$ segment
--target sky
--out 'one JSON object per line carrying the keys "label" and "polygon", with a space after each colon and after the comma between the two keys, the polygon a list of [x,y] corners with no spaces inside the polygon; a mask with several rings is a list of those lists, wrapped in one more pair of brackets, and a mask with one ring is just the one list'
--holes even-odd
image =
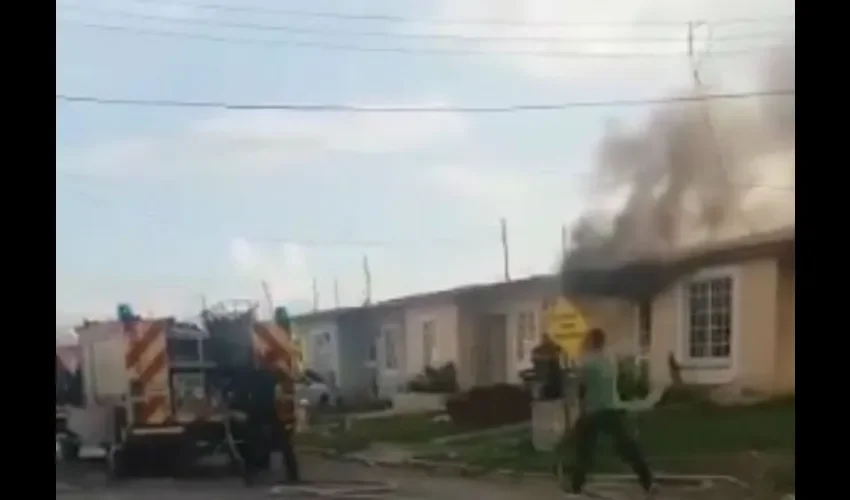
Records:
{"label": "sky", "polygon": [[[475,282],[497,281],[504,275],[499,219],[506,220],[512,278],[553,271],[559,258],[562,231],[585,209],[617,203],[618,196],[600,196],[593,188],[594,154],[604,130],[614,124],[639,124],[649,111],[646,107],[605,106],[522,113],[325,113],[96,105],[56,101],[56,280],[57,324],[112,315],[118,302],[127,302],[142,314],[197,316],[203,304],[231,298],[263,299],[262,281],[268,284],[274,302],[297,312],[312,309],[314,280],[320,308],[363,303],[367,291],[363,259],[368,259],[372,301]],[[756,90],[753,66],[793,28],[793,0],[599,0],[591,2],[536,0],[178,0],[57,0],[57,93],[114,98],[265,103],[462,107],[666,97],[691,85],[686,21],[708,21],[693,30],[703,80],[732,93]]]}

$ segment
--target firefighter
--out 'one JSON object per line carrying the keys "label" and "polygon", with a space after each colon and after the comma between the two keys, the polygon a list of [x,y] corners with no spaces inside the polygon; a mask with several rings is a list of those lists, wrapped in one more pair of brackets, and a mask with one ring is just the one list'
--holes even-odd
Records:
{"label": "firefighter", "polygon": [[531,354],[535,375],[542,384],[540,398],[542,400],[550,400],[562,398],[563,393],[563,376],[561,364],[561,360],[563,356],[563,351],[559,345],[554,341],[548,333],[544,333],[540,343],[533,349]]}
{"label": "firefighter", "polygon": [[253,484],[259,472],[269,467],[271,452],[277,450],[282,452],[287,482],[300,482],[299,468],[293,447],[293,439],[295,419],[294,406],[285,403],[293,402],[294,383],[282,381],[271,371],[262,369],[254,369],[248,375],[243,389],[237,392],[237,398],[233,407],[245,415],[245,420],[240,427],[244,442],[242,449],[244,464],[244,477],[246,484]]}
{"label": "firefighter", "polygon": [[286,479],[290,482],[300,482],[300,477],[298,463],[294,450],[293,441],[296,425],[296,415],[295,386],[294,381],[290,376],[279,380],[275,388],[275,402],[277,417],[272,430],[276,438],[272,440],[282,454],[286,473]]}
{"label": "firefighter", "polygon": [[[299,468],[293,445],[293,439],[296,427],[296,407],[295,380],[297,369],[297,361],[294,356],[289,359],[289,373],[278,374],[274,394],[274,400],[277,419],[272,429],[274,436],[272,442],[282,454],[288,482],[300,482]],[[291,320],[285,307],[280,306],[275,308],[274,313],[275,324],[285,332],[292,340],[292,327]]]}

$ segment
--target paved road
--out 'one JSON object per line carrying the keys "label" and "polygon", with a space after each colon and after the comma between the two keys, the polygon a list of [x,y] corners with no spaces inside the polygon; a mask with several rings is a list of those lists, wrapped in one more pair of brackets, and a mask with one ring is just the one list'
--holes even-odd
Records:
{"label": "paved road", "polygon": [[[356,498],[360,500],[499,500],[555,500],[564,498],[553,480],[546,480],[472,479],[432,477],[420,472],[369,468],[357,465],[332,462],[305,456],[302,466],[307,480],[319,485],[323,482],[338,481],[392,482],[396,486],[391,492],[374,490],[357,497],[350,495],[331,495],[319,496],[306,492],[284,491],[272,496],[296,500],[346,500]],[[57,499],[72,500],[248,500],[270,497],[271,483],[247,489],[238,478],[209,474],[205,477],[177,480],[166,478],[138,478],[110,484],[102,472],[102,465],[57,466]],[[701,490],[674,488],[663,489],[660,499],[679,500],[742,500],[746,498],[740,490],[718,485],[711,488]],[[642,498],[638,488],[632,485],[597,485],[598,489],[614,500],[630,500]],[[325,486],[322,490],[327,494],[332,487]]]}

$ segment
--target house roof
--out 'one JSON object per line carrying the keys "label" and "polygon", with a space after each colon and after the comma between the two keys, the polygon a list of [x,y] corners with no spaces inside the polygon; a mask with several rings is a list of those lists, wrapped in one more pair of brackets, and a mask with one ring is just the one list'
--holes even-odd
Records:
{"label": "house roof", "polygon": [[360,307],[343,307],[339,308],[320,310],[302,314],[293,315],[291,319],[296,322],[330,321],[334,321],[340,316],[348,312],[360,309]]}
{"label": "house roof", "polygon": [[662,289],[679,276],[702,267],[720,265],[763,257],[783,256],[793,259],[794,253],[795,232],[794,227],[786,227],[773,231],[763,232],[729,240],[712,242],[685,248],[670,254],[652,258],[646,258],[623,261],[606,268],[584,269],[563,269],[561,275],[562,290],[566,293],[610,295],[622,296],[634,299],[643,297]]}
{"label": "house roof", "polygon": [[[520,290],[538,288],[559,291],[559,281],[561,291],[579,294],[624,296],[633,298],[656,290],[685,272],[701,267],[767,256],[773,256],[788,252],[793,259],[795,227],[786,227],[778,230],[754,234],[739,238],[703,244],[682,249],[674,253],[659,257],[635,259],[618,262],[607,267],[572,269],[567,273],[547,275],[537,275],[512,281],[472,284],[441,290],[402,296],[375,303],[369,306],[376,309],[386,309],[473,297],[480,293],[509,293]],[[363,307],[346,307],[293,316],[294,321],[336,320],[339,316]]]}

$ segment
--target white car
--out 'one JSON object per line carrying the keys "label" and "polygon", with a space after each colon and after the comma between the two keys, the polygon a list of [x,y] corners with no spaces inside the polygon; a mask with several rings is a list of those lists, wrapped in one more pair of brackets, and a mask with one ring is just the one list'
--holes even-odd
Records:
{"label": "white car", "polygon": [[338,402],[335,392],[331,386],[325,382],[324,378],[313,370],[305,369],[301,380],[296,383],[296,396],[298,401],[309,409],[316,410],[330,409],[336,406]]}

